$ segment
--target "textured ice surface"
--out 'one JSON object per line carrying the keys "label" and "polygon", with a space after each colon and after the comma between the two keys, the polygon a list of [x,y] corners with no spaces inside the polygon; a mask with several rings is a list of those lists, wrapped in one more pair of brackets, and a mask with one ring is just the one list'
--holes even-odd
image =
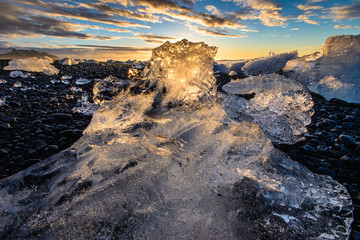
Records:
{"label": "textured ice surface", "polygon": [[8,66],[5,67],[4,70],[19,70],[35,72],[42,72],[47,75],[52,75],[56,74],[60,71],[52,65],[49,64],[53,62],[52,58],[46,57],[42,58],[30,57],[32,58],[19,59],[15,59],[10,61]]}
{"label": "textured ice surface", "polygon": [[327,39],[323,48],[323,56],[317,59],[313,62],[304,60],[302,62],[303,65],[310,64],[312,66],[309,72],[302,72],[303,68],[297,69],[284,69],[287,70],[292,70],[295,72],[291,76],[301,82],[308,86],[311,91],[318,93],[325,97],[326,99],[337,98],[350,102],[360,102],[360,86],[359,82],[360,76],[360,35],[353,36],[349,35],[345,35],[341,36],[334,36]]}
{"label": "textured ice surface", "polygon": [[[213,92],[210,79],[198,78],[199,83],[194,83],[195,79],[181,82],[191,88],[203,84],[190,99],[176,92],[185,88],[172,86],[179,84],[178,79],[168,75],[171,69],[149,68],[146,76],[158,85],[149,88],[149,83],[139,86],[138,94],[121,91],[113,100],[104,101],[96,112],[83,137],[70,148],[18,174],[0,181],[0,238],[5,239],[264,239],[321,239],[324,235],[339,239],[347,239],[352,218],[351,200],[345,188],[329,177],[316,175],[273,148],[272,144],[255,123],[234,121],[228,117],[222,106],[217,103],[216,98],[208,98]],[[167,43],[153,52],[153,59],[160,65],[163,60],[156,57],[161,49],[168,49],[169,53],[161,53],[164,59],[176,54],[182,61],[191,48],[197,59],[192,65],[201,63],[208,66],[204,75],[211,73],[213,48],[201,43],[182,42],[173,44]],[[173,74],[182,75],[181,71],[174,70]],[[197,69],[193,65],[189,72]],[[176,62],[170,57],[174,64],[181,64]]]}
{"label": "textured ice surface", "polygon": [[202,42],[196,43],[190,43],[185,39],[174,44],[167,42],[161,46],[153,50],[150,65],[145,68],[143,74],[144,79],[149,79],[153,84],[157,83],[157,88],[162,89],[167,92],[164,102],[183,102],[185,103],[209,97],[214,95],[216,89],[215,85],[216,81],[213,72],[213,60],[217,50],[217,47],[210,47]]}
{"label": "textured ice surface", "polygon": [[109,76],[109,77],[102,79],[96,79],[96,82],[93,88],[93,97],[94,103],[98,104],[96,105],[101,105],[103,101],[110,100],[111,100],[122,91],[129,85],[129,82],[124,80],[119,79],[113,76]]}
{"label": "textured ice surface", "polygon": [[[224,96],[224,101],[225,107],[230,117],[242,120],[245,116],[248,120],[255,121],[265,133],[272,141],[282,143],[292,143],[298,141],[303,133],[307,131],[305,126],[309,125],[311,121],[313,102],[310,96],[302,85],[295,81],[276,74],[271,74],[264,76],[250,77],[243,79],[238,79],[223,86],[223,90],[229,94]],[[243,95],[255,93],[255,97],[248,100],[242,97],[237,96],[237,94]]]}
{"label": "textured ice surface", "polygon": [[97,109],[98,107],[93,103],[89,102],[87,93],[86,95],[85,93],[77,102],[75,106],[73,107],[72,112],[81,113],[85,115],[93,115]]}
{"label": "textured ice surface", "polygon": [[271,56],[263,58],[253,59],[247,62],[246,63],[242,68],[242,70],[245,74],[250,75],[269,74],[274,73],[282,69],[286,64],[289,60],[293,59],[298,57],[298,53],[296,51],[294,52],[284,53]]}

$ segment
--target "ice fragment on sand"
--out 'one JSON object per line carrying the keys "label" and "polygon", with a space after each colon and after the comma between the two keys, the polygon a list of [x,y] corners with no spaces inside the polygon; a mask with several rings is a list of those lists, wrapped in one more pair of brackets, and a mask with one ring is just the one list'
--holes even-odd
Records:
{"label": "ice fragment on sand", "polygon": [[15,77],[27,78],[31,75],[27,73],[25,74],[21,71],[15,70],[17,71],[14,71],[10,72],[10,77],[17,78]]}
{"label": "ice fragment on sand", "polygon": [[91,80],[84,78],[80,78],[76,80],[75,83],[77,85],[84,85],[89,83],[93,80]]}

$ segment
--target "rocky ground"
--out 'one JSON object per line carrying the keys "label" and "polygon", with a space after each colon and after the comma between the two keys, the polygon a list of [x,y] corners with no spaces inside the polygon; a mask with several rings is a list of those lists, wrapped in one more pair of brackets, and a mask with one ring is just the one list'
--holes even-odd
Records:
{"label": "rocky ground", "polygon": [[[111,75],[120,79],[127,79],[129,66],[117,63],[81,64],[73,66],[64,66],[57,63],[53,64],[61,71],[57,76],[48,76],[38,73],[32,73],[29,78],[9,77],[10,71],[2,70],[9,62],[0,60],[0,180],[67,148],[82,136],[82,132],[90,122],[91,116],[80,113],[74,113],[72,109],[77,106],[79,100],[86,94],[90,102],[92,102],[92,89],[96,79],[103,79]],[[360,118],[360,104],[351,104],[335,99],[327,101],[319,95],[313,94],[315,114],[312,118],[312,122],[308,127],[308,133],[304,140],[293,145],[273,144],[278,148],[287,153],[292,159],[300,162],[314,172],[329,175],[344,185],[348,190],[351,196],[355,207],[353,229],[350,239],[360,239]],[[218,85],[221,86],[231,78],[223,75],[217,75]],[[76,85],[76,79],[83,78],[92,80],[91,82],[81,85]],[[73,76],[68,80],[65,76]]]}

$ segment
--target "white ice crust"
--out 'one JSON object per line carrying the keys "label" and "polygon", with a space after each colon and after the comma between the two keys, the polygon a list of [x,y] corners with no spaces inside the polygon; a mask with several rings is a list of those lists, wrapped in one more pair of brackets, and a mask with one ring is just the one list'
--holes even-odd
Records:
{"label": "white ice crust", "polygon": [[8,63],[10,64],[3,69],[6,70],[20,70],[34,72],[42,72],[47,75],[54,75],[56,74],[60,71],[52,65],[50,64],[54,61],[51,58],[47,57],[40,58],[32,57],[31,58],[17,59],[12,60]]}

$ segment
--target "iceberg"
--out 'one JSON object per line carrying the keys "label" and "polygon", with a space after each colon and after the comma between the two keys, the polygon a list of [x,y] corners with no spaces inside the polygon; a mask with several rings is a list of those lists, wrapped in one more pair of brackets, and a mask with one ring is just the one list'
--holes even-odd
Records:
{"label": "iceberg", "polygon": [[[268,74],[270,75],[251,77],[234,80],[227,84],[221,88],[229,95],[223,95],[225,107],[230,117],[236,120],[246,118],[256,123],[273,142],[291,144],[300,140],[305,132],[307,132],[306,126],[310,124],[313,113],[312,108],[314,104],[310,95],[303,85],[291,79],[275,74]],[[255,93],[254,97],[248,100],[242,97],[242,95],[249,95]]]}
{"label": "iceberg", "polygon": [[62,65],[70,65],[68,66],[73,65],[79,64],[79,62],[72,58],[68,57],[62,59],[58,62]]}
{"label": "iceberg", "polygon": [[289,60],[294,59],[298,57],[298,55],[297,51],[292,52],[279,54],[278,54],[267,57],[255,59],[249,60],[251,61],[246,62],[242,68],[242,70],[246,75],[250,75],[255,76],[261,74],[268,74],[275,73],[283,68]]}
{"label": "iceberg", "polygon": [[19,59],[15,59],[10,61],[8,66],[5,67],[4,70],[20,70],[34,72],[42,72],[47,75],[53,75],[58,74],[59,70],[52,65],[50,64],[54,61],[51,58],[47,57],[40,58],[32,57],[31,58]]}
{"label": "iceberg", "polygon": [[315,60],[299,59],[298,64],[305,65],[303,66],[310,65],[309,69],[297,68],[289,66],[285,67],[284,71],[287,71],[290,76],[306,85],[313,92],[320,94],[328,100],[332,98],[338,98],[348,102],[360,102],[360,87],[358,79],[360,78],[360,35],[344,35],[342,36],[333,36],[328,38],[325,42],[323,49],[323,55]]}
{"label": "iceberg", "polygon": [[329,177],[314,174],[273,147],[270,141],[254,122],[231,120],[218,101],[216,95],[215,79],[212,71],[213,59],[217,49],[202,43],[193,43],[183,40],[173,44],[168,42],[153,50],[151,65],[145,68],[142,81],[132,83],[127,91],[122,91],[111,100],[102,102],[81,138],[70,148],[22,172],[0,181],[0,238],[5,239],[223,239],[259,239],[264,237],[273,239],[348,239],[352,217],[352,202],[345,188]]}

